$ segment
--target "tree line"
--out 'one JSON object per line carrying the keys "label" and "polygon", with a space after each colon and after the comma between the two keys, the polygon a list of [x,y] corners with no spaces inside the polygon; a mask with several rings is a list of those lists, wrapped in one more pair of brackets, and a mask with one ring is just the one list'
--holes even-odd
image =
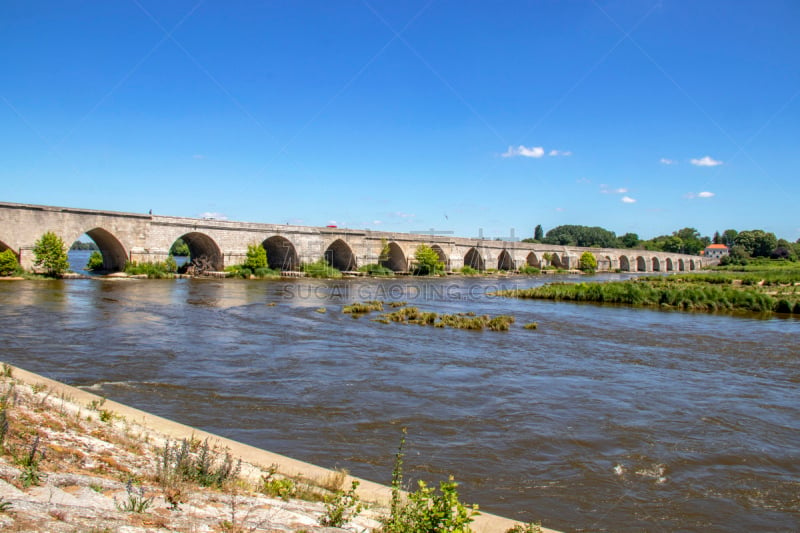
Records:
{"label": "tree line", "polygon": [[780,239],[773,233],[759,229],[739,231],[732,229],[715,232],[712,237],[702,236],[697,229],[688,227],[677,230],[667,235],[662,235],[646,240],[640,239],[636,233],[628,233],[618,236],[612,231],[597,226],[561,225],[550,230],[545,234],[541,225],[536,225],[533,238],[523,239],[523,242],[584,247],[638,249],[697,255],[711,244],[723,244],[730,248],[730,260],[737,261],[763,257],[796,261],[800,256],[800,239],[793,243],[785,239]]}

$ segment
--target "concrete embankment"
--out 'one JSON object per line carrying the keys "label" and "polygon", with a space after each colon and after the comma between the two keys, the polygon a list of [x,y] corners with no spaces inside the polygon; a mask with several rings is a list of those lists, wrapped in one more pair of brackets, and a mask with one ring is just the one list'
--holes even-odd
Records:
{"label": "concrete embankment", "polygon": [[[78,418],[85,420],[90,412],[87,407],[102,405],[102,413],[108,413],[118,420],[124,420],[125,427],[136,426],[136,433],[152,444],[183,440],[206,441],[217,449],[225,450],[237,459],[241,459],[247,468],[242,468],[241,476],[256,483],[270,467],[276,468],[277,473],[296,479],[302,479],[324,486],[329,480],[343,474],[334,471],[254,447],[166,419],[101,397],[84,390],[69,386],[20,368],[8,365],[15,381],[31,387],[33,391],[47,391],[38,402],[42,406],[46,400],[59,402],[61,411],[68,402]],[[366,480],[347,476],[341,481],[345,487],[349,487],[352,481],[359,481],[358,493],[362,501],[371,504],[373,518],[380,516],[391,500],[391,488]],[[474,532],[505,532],[519,523],[512,520],[482,512],[471,525]],[[361,523],[360,530],[365,531],[370,529],[369,523]],[[309,520],[316,519],[312,509]],[[377,525],[374,519],[370,523]],[[553,531],[542,528],[545,532]]]}

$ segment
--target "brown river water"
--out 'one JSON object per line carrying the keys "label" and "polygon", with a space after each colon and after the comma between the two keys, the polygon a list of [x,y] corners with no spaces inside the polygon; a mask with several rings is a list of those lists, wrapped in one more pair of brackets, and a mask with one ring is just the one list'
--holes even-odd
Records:
{"label": "brown river water", "polygon": [[[79,280],[0,283],[2,360],[168,418],[322,466],[346,468],[355,475],[388,484],[402,427],[408,427],[406,478],[436,482],[455,475],[462,499],[491,512],[567,531],[798,531],[800,522],[800,320],[687,313],[497,298],[488,294],[495,289],[541,285],[542,277],[317,281],[157,280]],[[471,331],[379,323],[341,313],[342,304],[370,299],[403,300],[428,311],[513,314],[517,321],[509,332]],[[538,330],[524,330],[521,325],[537,320]]]}

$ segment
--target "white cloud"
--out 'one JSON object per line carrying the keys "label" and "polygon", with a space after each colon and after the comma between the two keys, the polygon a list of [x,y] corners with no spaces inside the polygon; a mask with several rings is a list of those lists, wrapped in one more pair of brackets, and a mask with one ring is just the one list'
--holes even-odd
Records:
{"label": "white cloud", "polygon": [[636,201],[637,200],[628,196],[623,196],[620,200],[624,203],[635,203]]}
{"label": "white cloud", "polygon": [[406,220],[415,218],[415,216],[417,215],[408,213],[397,211],[399,212],[394,212],[393,215],[402,219],[406,219]]}
{"label": "white cloud", "polygon": [[696,165],[694,166],[711,167],[717,166],[723,164],[723,162],[714,159],[709,156],[705,156],[699,159],[690,159],[691,164]]}
{"label": "white cloud", "polygon": [[227,216],[221,213],[215,212],[205,212],[200,215],[201,219],[214,220],[228,220]]}
{"label": "white cloud", "polygon": [[665,158],[661,158],[660,161],[660,163],[666,165],[670,165],[677,164],[677,161],[671,159]]}
{"label": "white cloud", "polygon": [[528,148],[522,145],[521,145],[516,148],[510,146],[506,152],[502,154],[502,157],[513,157],[517,156],[537,158],[541,158],[545,152],[543,147],[532,147]]}
{"label": "white cloud", "polygon": [[562,156],[566,157],[572,155],[572,151],[562,151],[553,149],[547,154],[550,156]]}
{"label": "white cloud", "polygon": [[614,190],[614,192],[618,194],[623,194],[629,192],[627,188],[619,188]]}
{"label": "white cloud", "polygon": [[688,199],[703,198],[711,198],[715,196],[715,193],[707,191],[701,191],[703,192],[695,193],[688,193],[684,196]]}
{"label": "white cloud", "polygon": [[380,220],[373,220],[372,223],[374,225],[381,225],[382,223],[382,221]]}

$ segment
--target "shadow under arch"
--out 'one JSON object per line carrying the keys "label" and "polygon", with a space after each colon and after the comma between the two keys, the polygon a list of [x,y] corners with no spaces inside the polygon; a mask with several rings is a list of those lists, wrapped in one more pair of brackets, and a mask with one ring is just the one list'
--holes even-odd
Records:
{"label": "shadow under arch", "polygon": [[391,242],[387,245],[388,249],[388,254],[385,259],[379,262],[379,264],[395,272],[404,272],[408,270],[408,263],[405,254],[400,246],[395,242]]}
{"label": "shadow under arch", "polygon": [[539,268],[541,267],[541,261],[533,251],[527,255],[526,260],[527,265]]}
{"label": "shadow under arch", "polygon": [[666,266],[666,271],[674,271],[674,264],[672,258],[670,258],[668,257],[665,262]]}
{"label": "shadow under arch", "polygon": [[357,269],[357,265],[355,257],[350,246],[341,239],[337,239],[327,247],[324,253],[324,259],[333,267],[341,271],[352,271]]}
{"label": "shadow under arch", "polygon": [[564,268],[564,264],[561,257],[556,253],[555,252],[551,254],[551,265],[557,268]]}
{"label": "shadow under arch", "polygon": [[661,263],[658,257],[653,257],[651,261],[652,265],[652,271],[657,272],[661,271]]}
{"label": "shadow under arch", "polygon": [[296,270],[300,264],[296,249],[292,242],[282,236],[277,235],[268,238],[263,241],[261,245],[265,249],[269,268],[276,270],[285,271]]}
{"label": "shadow under arch", "polygon": [[213,239],[207,235],[199,232],[190,232],[179,237],[184,241],[189,248],[192,261],[203,259],[216,271],[220,271],[224,270],[224,261],[222,253],[219,247]]}
{"label": "shadow under arch", "polygon": [[678,270],[680,271],[684,271],[686,270],[685,266],[685,262],[683,258],[680,258],[678,261]]}
{"label": "shadow under arch", "polygon": [[623,255],[619,257],[619,267],[620,271],[631,271],[631,267],[629,258],[627,256]]}
{"label": "shadow under arch", "polygon": [[640,256],[636,258],[637,268],[636,270],[640,272],[645,272],[646,270],[646,260],[641,256]]}
{"label": "shadow under arch", "polygon": [[115,272],[124,270],[128,257],[127,251],[118,239],[110,232],[102,228],[96,227],[84,233],[91,238],[97,246],[103,258],[103,271]]}
{"label": "shadow under arch", "polygon": [[474,246],[467,251],[464,257],[464,265],[480,271],[485,270],[485,262],[483,258]]}
{"label": "shadow under arch", "polygon": [[19,260],[19,257],[16,251],[4,242],[0,240],[0,252],[4,252],[6,250],[11,250],[14,254]]}
{"label": "shadow under arch", "polygon": [[498,270],[506,270],[506,271],[514,269],[514,262],[509,252],[505,249],[501,251],[498,257],[498,262],[497,266]]}

